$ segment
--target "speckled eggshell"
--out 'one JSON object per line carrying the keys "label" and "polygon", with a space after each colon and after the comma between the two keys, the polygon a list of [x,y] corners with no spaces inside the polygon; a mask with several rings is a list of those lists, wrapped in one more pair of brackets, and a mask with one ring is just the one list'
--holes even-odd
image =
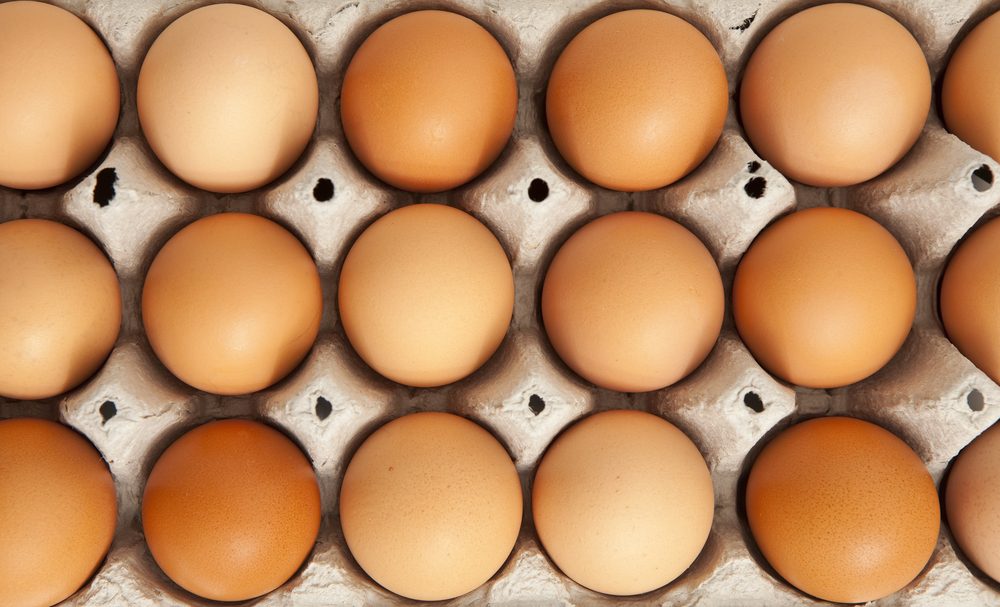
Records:
{"label": "speckled eggshell", "polygon": [[763,39],[748,61],[740,88],[740,108],[743,125],[754,149],[785,176],[808,185],[830,187],[853,185],[875,177],[891,167],[906,154],[920,136],[930,108],[931,84],[928,65],[919,44],[905,27],[883,11],[858,4],[834,3],[808,8],[783,21]]}
{"label": "speckled eggshell", "polygon": [[112,542],[117,519],[115,484],[102,456],[85,438],[61,424],[41,419],[16,418],[0,421],[0,569],[0,605],[26,607],[46,607],[57,604],[78,590],[99,567]]}
{"label": "speckled eggshell", "polygon": [[937,542],[940,524],[940,507],[934,483],[920,458],[898,437],[874,424],[844,416],[807,420],[782,431],[765,446],[753,464],[746,485],[746,513],[755,542],[769,563],[788,583],[817,598],[842,603],[861,603],[888,596],[909,584],[925,567]]}
{"label": "speckled eggshell", "polygon": [[961,42],[951,58],[945,73],[941,94],[941,105],[946,125],[949,130],[974,148],[1000,161],[1000,113],[996,109],[1000,103],[1000,13],[990,16],[974,28]]}
{"label": "speckled eggshell", "polygon": [[757,237],[743,257],[735,274],[732,298],[735,323],[742,339],[758,361],[770,372],[791,383],[812,388],[835,388],[859,381],[878,371],[896,354],[910,332],[916,309],[916,282],[908,257],[893,235],[874,220],[858,212],[840,208],[820,207],[795,212],[776,221]]}
{"label": "speckled eggshell", "polygon": [[142,502],[142,524],[147,544],[157,564],[171,580],[196,595],[217,601],[240,601],[260,596],[284,584],[299,568],[313,548],[322,518],[319,489],[310,461],[292,441],[278,431],[263,424],[247,420],[231,419],[207,423],[184,434],[160,456],[147,481]]}
{"label": "speckled eggshell", "polygon": [[556,61],[549,80],[546,96],[547,125],[557,148],[568,164],[590,181],[610,189],[626,191],[650,190],[671,184],[695,169],[712,149],[721,134],[728,107],[728,86],[722,62],[711,42],[691,24],[671,14],[654,10],[629,10],[612,14],[589,25],[573,38]]}
{"label": "speckled eggshell", "polygon": [[955,461],[947,478],[945,508],[950,529],[965,556],[987,575],[1000,583],[1000,425],[995,425],[986,431],[965,448]]}
{"label": "speckled eggshell", "polygon": [[561,434],[547,450],[536,472],[532,489],[533,520],[544,548],[560,570],[575,581],[591,589],[611,595],[633,595],[651,591],[674,580],[688,568],[702,550],[711,529],[714,511],[714,496],[711,476],[700,451],[682,431],[663,419],[642,411],[617,410],[599,413],[580,421]]}
{"label": "speckled eggshell", "polygon": [[347,545],[360,566],[378,583],[401,596],[423,601],[444,600],[470,592],[486,582],[503,564],[513,548],[522,521],[522,487],[512,460],[502,445],[483,428],[464,418],[448,413],[426,412],[407,415],[382,426],[361,445],[346,469],[340,495],[340,519]]}
{"label": "speckled eggshell", "polygon": [[556,352],[569,367],[597,386],[625,392],[645,392],[671,385],[692,372],[706,357],[717,340],[723,320],[724,296],[720,273],[711,254],[696,236],[679,224],[660,215],[642,212],[620,212],[597,218],[578,230],[560,247],[547,272],[542,291],[542,313],[545,330]]}

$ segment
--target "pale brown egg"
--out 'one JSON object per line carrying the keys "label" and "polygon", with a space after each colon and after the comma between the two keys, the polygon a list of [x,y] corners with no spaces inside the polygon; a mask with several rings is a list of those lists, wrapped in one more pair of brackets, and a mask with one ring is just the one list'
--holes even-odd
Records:
{"label": "pale brown egg", "polygon": [[748,61],[740,88],[740,108],[744,127],[754,149],[785,176],[806,184],[823,187],[846,186],[866,181],[886,171],[904,156],[919,138],[930,108],[931,84],[928,65],[919,44],[905,27],[884,12],[860,4],[834,3],[805,9],[782,22],[762,40]]}
{"label": "pale brown egg", "polygon": [[670,219],[646,212],[620,212],[597,218],[578,230],[560,247],[545,276],[541,300],[544,328],[557,354],[572,369],[597,386],[625,392],[645,392],[669,386],[691,373],[707,356],[717,340],[723,320],[724,298],[721,276],[711,254],[694,234]]}
{"label": "pale brown egg", "polygon": [[640,411],[617,410],[599,413],[580,421],[561,434],[546,452],[535,475],[532,491],[533,520],[544,548],[561,571],[581,585],[611,595],[634,595],[657,589],[681,575],[701,552],[711,529],[714,511],[714,492],[709,470],[697,447],[682,431],[659,417]]}
{"label": "pale brown egg", "polygon": [[920,458],[899,438],[875,424],[847,417],[831,417],[808,420],[784,430],[766,445],[753,464],[746,485],[746,511],[753,537],[767,561],[788,583],[817,598],[842,603],[861,603],[885,597],[905,587],[922,571],[937,544],[940,522],[939,500],[932,479]]}
{"label": "pale brown egg", "polygon": [[696,168],[709,154],[721,134],[728,107],[728,86],[721,59],[709,40],[691,24],[671,14],[654,10],[628,10],[609,15],[584,28],[564,49],[553,67],[546,93],[547,125],[557,148],[569,165],[590,181],[607,188],[626,191],[650,190],[671,184]]}
{"label": "pale brown egg", "polygon": [[63,9],[43,2],[15,1],[0,4],[0,154],[0,186],[33,190],[59,185],[79,175],[96,162],[109,143],[117,123],[120,106],[120,86],[113,59],[101,39],[83,20]]}
{"label": "pale brown egg", "polygon": [[294,443],[279,431],[258,422],[231,419],[207,423],[182,435],[159,457],[146,483],[142,503],[143,532],[153,558],[166,575],[184,589],[201,597],[221,601],[239,601],[261,596],[279,587],[294,575],[313,548],[322,518],[319,489],[310,461]]}
{"label": "pale brown egg", "polygon": [[107,466],[98,451],[83,437],[65,426],[46,420],[27,418],[0,420],[0,572],[0,604],[27,607],[46,607],[57,604],[74,593],[96,572],[112,542],[117,519],[115,485]]}
{"label": "pale brown egg", "polygon": [[860,381],[882,368],[899,350],[910,331],[916,310],[916,282],[908,257],[893,235],[872,219],[860,213],[842,208],[819,207],[795,212],[776,221],[757,237],[743,257],[735,274],[732,297],[734,317],[739,334],[758,362],[771,373],[791,383],[812,388],[834,388]]}
{"label": "pale brown egg", "polygon": [[157,157],[172,173],[194,186],[215,192],[234,193],[260,188],[285,173],[300,156],[314,132],[318,108],[318,83],[311,59],[295,34],[278,19],[256,8],[237,4],[215,4],[195,9],[172,22],[156,39],[144,59],[138,80],[137,103],[143,134]]}
{"label": "pale brown egg", "polygon": [[481,174],[501,153],[513,130],[517,108],[517,85],[513,68],[503,48],[486,29],[465,16],[438,10],[422,10],[398,16],[376,29],[360,46],[345,71],[340,100],[341,119],[347,141],[360,162],[378,178],[397,188],[418,192],[434,192],[456,188]]}
{"label": "pale brown egg", "polygon": [[965,556],[987,575],[1000,583],[1000,425],[996,425],[986,431],[964,449],[955,461],[948,476],[946,491],[945,509],[952,534]]}
{"label": "pale brown egg", "polygon": [[972,30],[961,42],[951,58],[945,73],[941,94],[941,105],[946,125],[949,130],[974,148],[1000,161],[1000,115],[996,110],[1000,102],[1000,12],[990,16]]}
{"label": "pale brown egg", "polygon": [[512,268],[501,245],[487,227],[465,212],[440,204],[417,204],[400,208],[376,220],[358,238],[347,255],[341,271],[338,293],[340,320],[354,350],[373,369],[393,381],[416,387],[431,387],[447,384],[468,376],[484,364],[502,343],[513,314],[514,290]]}
{"label": "pale brown egg", "polygon": [[219,394],[244,394],[264,389],[285,377],[303,360],[317,337],[322,311],[322,294],[318,270],[308,251],[295,236],[278,224],[262,217],[243,213],[222,213],[197,220],[173,236],[159,251],[146,276],[142,297],[142,315],[147,337],[156,355],[173,374],[195,388]]}
{"label": "pale brown egg", "polygon": [[449,413],[427,412],[407,415],[382,426],[361,445],[345,471],[340,497],[340,520],[348,547],[361,568],[379,584],[399,595],[422,601],[444,600],[470,592],[485,583],[503,564],[513,548],[521,524],[522,512],[521,484],[513,462],[503,446],[487,431],[467,419]]}
{"label": "pale brown egg", "polygon": [[35,400],[55,396],[79,385],[99,369],[113,348],[120,330],[122,301],[118,279],[112,264],[92,241],[78,231],[54,221],[35,219],[23,219],[0,224],[0,372],[0,396],[15,399]]}

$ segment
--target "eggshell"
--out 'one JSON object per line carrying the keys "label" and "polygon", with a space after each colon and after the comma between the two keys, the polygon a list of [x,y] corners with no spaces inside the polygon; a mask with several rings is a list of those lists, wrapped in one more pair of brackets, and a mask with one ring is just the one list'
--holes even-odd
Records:
{"label": "eggshell", "polygon": [[552,139],[564,159],[588,180],[607,188],[626,191],[650,190],[668,185],[689,173],[703,161],[720,137],[728,108],[728,84],[720,57],[708,39],[689,23],[668,13],[652,10],[628,10],[609,15],[584,28],[564,49],[553,67],[546,94],[546,115]]}
{"label": "eggshell", "polygon": [[795,212],[776,221],[757,237],[743,257],[735,274],[732,298],[735,321],[739,334],[758,362],[770,372],[791,383],[812,388],[834,388],[860,381],[882,368],[895,354],[908,336],[916,311],[916,281],[907,255],[891,233],[869,217],[848,209],[820,207]]}
{"label": "eggshell", "polygon": [[194,186],[215,192],[232,193],[248,191],[267,184],[286,172],[303,152],[315,129],[318,107],[318,83],[310,57],[295,34],[278,19],[256,8],[237,4],[214,4],[193,10],[174,21],[158,36],[144,59],[138,81],[137,102],[142,131],[154,153],[171,172]]}
{"label": "eggshell", "polygon": [[112,542],[117,519],[115,485],[107,466],[98,452],[86,439],[65,426],[46,420],[27,418],[0,420],[0,570],[0,604],[27,607],[46,607],[60,602],[78,590],[96,572]]}
{"label": "eggshell", "polygon": [[595,414],[571,426],[549,447],[537,469],[532,490],[532,508],[536,529],[548,555],[567,576],[590,589],[613,595],[632,595],[651,591],[679,577],[701,552],[710,532],[714,511],[714,496],[711,476],[700,451],[683,432],[659,417],[641,411],[617,410]]}
{"label": "eggshell", "polygon": [[0,395],[15,399],[41,399],[55,396],[79,385],[100,368],[115,344],[121,324],[121,295],[117,276],[110,262],[93,242],[76,230],[52,221],[37,219],[23,219],[0,224],[0,372]]}
{"label": "eggshell", "polygon": [[724,300],[722,281],[714,259],[698,238],[679,224],[659,215],[642,212],[620,212],[601,217],[582,227],[561,246],[547,271],[542,293],[542,313],[545,330],[556,352],[569,367],[598,386],[629,393],[655,390],[673,384],[692,372],[707,356],[717,340],[723,320]]}
{"label": "eggshell", "polygon": [[514,289],[512,270],[503,248],[489,229],[464,211],[438,204],[421,204],[402,207],[378,219],[358,237],[344,261],[338,291],[340,319],[354,350],[373,369],[394,381],[416,387],[435,387],[462,379],[482,366],[498,348],[507,331],[513,313]]}
{"label": "eggshell", "polygon": [[308,353],[318,333],[322,309],[322,294],[318,269],[302,243],[283,227],[263,217],[241,213],[222,213],[197,220],[173,236],[160,250],[147,273],[142,296],[142,315],[148,340],[159,359],[177,377],[196,388],[219,394],[245,394],[266,388],[289,374]]}
{"label": "eggshell", "polygon": [[769,563],[788,583],[817,598],[844,603],[860,603],[885,597],[908,585],[926,565],[937,542],[940,523],[939,503],[934,484],[922,461],[903,441],[875,424],[843,416],[808,420],[781,432],[763,448],[750,470],[746,490],[746,512],[754,540]]}
{"label": "eggshell", "polygon": [[836,3],[807,8],[782,22],[763,39],[748,61],[740,87],[740,107],[743,125],[754,149],[786,177],[814,186],[829,187],[853,185],[875,177],[898,162],[916,142],[927,118],[931,99],[931,84],[928,66],[919,44],[905,27],[884,12],[860,4]]}
{"label": "eggshell", "polygon": [[340,497],[340,518],[347,545],[360,566],[378,583],[393,592],[409,598],[425,601],[441,600],[465,594],[485,583],[502,565],[513,548],[521,524],[522,498],[519,476],[505,448],[483,428],[468,420],[448,413],[428,412],[407,415],[382,426],[361,445],[345,471]]}
{"label": "eggshell", "polygon": [[16,1],[0,4],[0,153],[0,185],[20,189],[40,189],[59,185],[79,175],[94,163],[107,147],[117,123],[120,106],[120,86],[112,57],[100,38],[86,23],[68,11],[42,2]]}
{"label": "eggshell", "polygon": [[995,580],[1000,582],[1000,425],[995,425],[982,434],[961,452],[952,467],[947,479],[945,509],[951,531],[965,556],[980,569]]}
{"label": "eggshell", "polygon": [[345,72],[340,100],[344,133],[356,157],[377,177],[395,187],[416,192],[434,192],[456,188],[481,174],[501,153],[513,130],[517,108],[517,85],[513,68],[503,48],[489,32],[471,19],[447,11],[423,10],[396,17],[376,29],[358,48]]}
{"label": "eggshell", "polygon": [[230,419],[203,424],[180,437],[158,459],[146,483],[142,504],[143,533],[155,561],[169,578],[188,591],[205,598],[222,601],[248,600],[274,590],[295,574],[312,549],[319,530],[321,515],[319,487],[309,460],[294,443],[278,431],[263,424],[247,420]]}
{"label": "eggshell", "polygon": [[940,314],[948,337],[962,353],[995,382],[1000,382],[1000,316],[997,312],[1000,308],[1000,218],[995,218],[975,230],[957,247],[943,274],[940,285]]}
{"label": "eggshell", "polygon": [[1000,13],[990,16],[974,28],[960,43],[950,60],[944,77],[941,95],[941,106],[946,124],[949,130],[974,148],[1000,161],[1000,114],[996,110],[1000,102]]}

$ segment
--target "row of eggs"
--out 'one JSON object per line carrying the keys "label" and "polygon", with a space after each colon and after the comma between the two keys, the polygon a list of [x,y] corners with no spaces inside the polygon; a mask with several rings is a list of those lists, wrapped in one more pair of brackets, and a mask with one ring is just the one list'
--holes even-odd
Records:
{"label": "row of eggs", "polygon": [[[906,154],[921,133],[931,102],[930,71],[918,43],[900,23],[881,11],[863,5],[840,3],[809,8],[780,23],[757,47],[746,66],[739,93],[741,120],[754,149],[787,177],[815,186],[843,186],[862,182],[884,172]],[[137,85],[138,116],[149,147],[169,170],[188,183],[213,192],[243,192],[266,185],[289,169],[306,147],[315,129],[319,104],[317,76],[307,51],[289,27],[261,10],[241,5],[220,4],[198,8],[178,18],[159,35],[144,58]],[[631,192],[664,187],[688,174],[710,153],[722,131],[728,107],[728,84],[720,57],[708,39],[687,21],[658,10],[628,10],[609,15],[584,28],[563,50],[550,73],[545,106],[549,131],[564,160],[585,178],[603,187]],[[357,159],[380,180],[407,191],[432,192],[452,189],[476,177],[498,158],[514,128],[518,96],[515,72],[500,43],[478,23],[454,13],[430,10],[407,13],[380,26],[358,47],[345,72],[339,98],[343,132]],[[0,5],[0,169],[0,185],[34,190],[64,183],[92,165],[106,147],[116,126],[120,101],[119,82],[112,58],[98,36],[72,13],[40,2],[20,1]],[[1000,122],[994,114],[1000,15],[976,27],[955,53],[944,81],[942,106],[948,127],[975,147],[1000,159]]]}

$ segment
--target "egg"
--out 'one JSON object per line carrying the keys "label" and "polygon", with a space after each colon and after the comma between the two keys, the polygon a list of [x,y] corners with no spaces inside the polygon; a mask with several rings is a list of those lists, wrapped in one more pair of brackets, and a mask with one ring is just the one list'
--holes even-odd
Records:
{"label": "egg", "polygon": [[587,588],[611,595],[635,595],[656,589],[679,577],[699,555],[710,533],[714,510],[714,496],[711,475],[696,445],[680,430],[660,417],[640,411],[615,410],[597,413],[571,426],[548,448],[537,469],[532,488],[532,511],[536,529],[547,553],[563,573]]}
{"label": "egg", "polygon": [[138,80],[137,107],[143,134],[158,159],[179,178],[196,187],[219,193],[245,192],[266,185],[286,172],[304,151],[315,129],[318,109],[318,83],[311,59],[295,34],[277,18],[255,8],[238,4],[216,4],[194,9],[171,23],[156,39],[144,58]]}
{"label": "egg", "polygon": [[795,212],[776,221],[757,237],[743,257],[735,273],[732,297],[734,319],[740,336],[759,363],[771,373],[791,383],[810,388],[835,388],[859,381],[878,371],[895,355],[909,334],[916,310],[916,282],[908,257],[891,233],[869,217],[848,209],[820,207]]}
{"label": "egg", "polygon": [[949,61],[944,77],[941,92],[941,106],[945,122],[949,130],[974,148],[1000,161],[1000,118],[995,110],[1000,102],[1000,12],[988,17],[973,29],[960,43]]}
{"label": "egg", "polygon": [[52,397],[78,386],[99,369],[113,348],[120,330],[122,301],[118,279],[112,264],[92,241],[78,231],[57,222],[39,219],[21,219],[0,224],[0,375],[0,396],[15,399],[34,400]]}
{"label": "egg", "polygon": [[59,603],[77,591],[98,569],[110,547],[116,526],[116,495],[114,481],[99,452],[83,437],[67,427],[47,420],[28,418],[0,419],[0,539],[0,604],[27,607],[47,607]]}
{"label": "egg", "polygon": [[651,190],[668,185],[687,175],[706,158],[720,137],[728,108],[728,86],[722,62],[711,42],[696,28],[679,17],[657,10],[627,10],[599,19],[578,33],[560,54],[552,70],[546,90],[546,118],[553,141],[566,162],[585,178],[605,188],[627,191]]}
{"label": "egg", "polygon": [[928,65],[919,44],[904,26],[879,9],[851,3],[832,3],[805,9],[782,22],[761,41],[746,65],[739,93],[742,122],[754,150],[788,178],[810,185],[824,187],[850,186],[871,179],[895,165],[917,141],[928,115],[931,98],[931,83]]}
{"label": "egg", "polygon": [[198,389],[218,394],[244,394],[264,389],[285,377],[303,360],[317,337],[322,311],[322,292],[318,270],[308,251],[296,237],[273,221],[254,215],[239,213],[224,213],[201,218],[174,235],[158,252],[147,273],[142,294],[142,317],[149,343],[159,359],[176,377]]}
{"label": "egg", "polygon": [[52,187],[73,179],[93,165],[108,146],[117,123],[120,106],[120,85],[113,59],[99,36],[82,20],[68,11],[46,3],[30,1],[0,3],[0,104],[0,186],[30,190]]}
{"label": "egg", "polygon": [[338,295],[340,320],[354,350],[375,371],[396,382],[417,387],[431,387],[451,383],[468,376],[484,364],[502,343],[513,314],[514,290],[512,269],[502,246],[488,228],[464,211],[438,204],[418,204],[398,208],[375,221],[358,237],[346,257],[341,270]]}
{"label": "egg", "polygon": [[353,456],[345,472],[340,495],[340,518],[345,540],[358,565],[379,584],[398,595],[422,601],[442,600],[466,594],[486,582],[503,564],[513,548],[521,524],[522,510],[521,484],[516,469],[504,447],[484,429],[469,420],[449,413],[426,412],[410,414],[387,423],[368,437]]}
{"label": "egg", "polygon": [[945,498],[945,509],[952,534],[966,557],[987,575],[1000,583],[1000,425],[996,425],[983,433],[962,451],[952,466],[947,479]]}
{"label": "egg", "polygon": [[511,62],[497,40],[483,27],[467,17],[441,10],[424,10],[401,15],[380,26],[358,47],[344,74],[340,98],[341,119],[346,138],[357,159],[378,178],[394,187],[415,192],[435,192],[456,188],[478,176],[497,159],[512,134],[517,110],[517,83]]}
{"label": "egg", "polygon": [[166,449],[155,464],[146,483],[142,501],[142,528],[150,551],[157,564],[171,580],[189,592],[210,600],[239,601],[258,597],[276,589],[294,575],[313,548],[321,522],[320,492],[310,461],[289,438],[269,426],[249,420],[230,419],[206,423],[184,434]]}
{"label": "egg", "polygon": [[558,356],[574,371],[599,387],[626,392],[646,392],[669,386],[691,373],[707,356],[717,340],[723,320],[724,298],[721,276],[711,254],[694,234],[670,219],[647,212],[621,212],[597,218],[579,229],[559,248],[545,276],[541,301],[543,324],[549,339]]}
{"label": "egg", "polygon": [[885,597],[905,587],[921,572],[931,556],[938,539],[940,511],[934,483],[919,457],[899,438],[875,424],[847,417],[828,417],[801,422],[781,432],[768,443],[754,461],[746,483],[746,513],[754,540],[767,561],[788,583],[819,599],[845,603],[861,603]]}

